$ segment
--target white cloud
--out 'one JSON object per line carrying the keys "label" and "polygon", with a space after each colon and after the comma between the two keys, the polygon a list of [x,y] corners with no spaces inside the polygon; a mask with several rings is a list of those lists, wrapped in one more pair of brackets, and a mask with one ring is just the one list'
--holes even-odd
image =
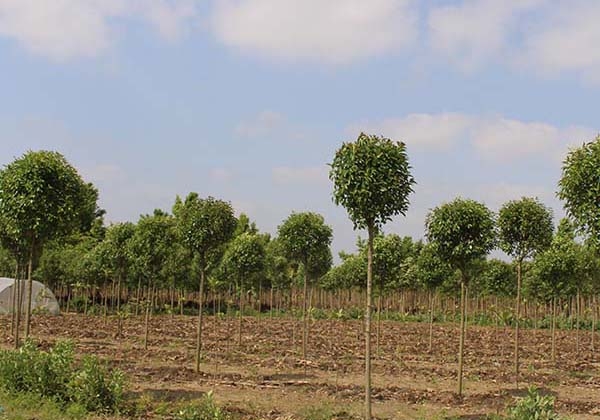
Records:
{"label": "white cloud", "polygon": [[543,3],[545,0],[466,0],[459,4],[434,7],[430,12],[428,18],[428,24],[430,43],[434,50],[447,56],[463,69],[470,70],[482,64],[482,62],[505,52],[510,33],[514,28],[521,14]]}
{"label": "white cloud", "polygon": [[598,68],[600,64],[600,9],[600,2],[594,1],[571,1],[567,2],[559,2],[548,12],[546,17],[538,25],[533,25],[526,38],[524,49],[518,60],[528,65],[536,72],[548,75],[556,75],[560,73],[569,71],[580,72],[589,80],[600,83],[600,76],[598,76]]}
{"label": "white cloud", "polygon": [[584,127],[570,126],[563,128],[540,122],[525,122],[516,120],[497,117],[492,119],[485,119],[478,122],[474,127],[472,138],[472,143],[479,154],[488,160],[505,161],[529,157],[541,156],[556,160],[562,159],[569,146],[589,140],[593,137],[593,130]]}
{"label": "white cloud", "polygon": [[304,167],[299,168],[286,166],[284,167],[277,167],[272,169],[272,176],[275,182],[282,184],[297,183],[320,184],[324,184],[328,182],[328,169],[326,166]]}
{"label": "white cloud", "polygon": [[234,174],[231,170],[224,168],[214,168],[209,171],[209,178],[214,182],[228,182],[232,180],[234,175]]}
{"label": "white cloud", "polygon": [[236,126],[235,131],[236,135],[243,137],[256,137],[269,135],[282,126],[285,122],[285,118],[279,113],[269,110],[261,112],[251,120],[242,122]]}
{"label": "white cloud", "polygon": [[307,60],[337,64],[399,50],[411,44],[417,35],[417,19],[412,0],[261,0],[221,0],[216,3],[212,19],[212,26],[217,38],[226,45],[246,52],[257,53],[264,56],[288,61]]}
{"label": "white cloud", "polygon": [[176,2],[168,0],[0,0],[0,35],[13,39],[33,53],[49,57],[60,61],[76,57],[91,57],[96,56],[111,47],[116,36],[115,19],[140,19],[149,23],[156,28],[163,37],[173,40],[180,36],[187,20],[195,15],[193,0],[184,0]]}
{"label": "white cloud", "polygon": [[442,113],[440,114],[411,114],[402,118],[390,118],[377,123],[366,123],[352,125],[348,131],[353,135],[357,135],[361,131],[383,135],[397,141],[404,141],[409,147],[426,150],[448,150],[458,142],[465,137],[467,129],[471,126],[471,117],[457,113]]}
{"label": "white cloud", "polygon": [[445,152],[462,143],[469,143],[479,156],[487,160],[500,162],[533,157],[556,160],[562,159],[569,147],[591,140],[595,134],[594,130],[586,127],[575,126],[559,127],[541,122],[528,122],[496,116],[477,116],[458,113],[441,113],[439,114],[410,114],[405,117],[387,119],[383,121],[350,125],[347,131],[353,135],[361,131],[383,135],[392,139],[404,141],[411,150],[419,150]]}

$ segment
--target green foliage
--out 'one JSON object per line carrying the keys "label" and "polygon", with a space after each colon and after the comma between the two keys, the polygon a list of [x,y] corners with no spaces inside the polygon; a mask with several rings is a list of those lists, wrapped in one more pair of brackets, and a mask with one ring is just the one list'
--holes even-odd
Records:
{"label": "green foliage", "polygon": [[542,251],[550,246],[552,239],[553,229],[552,214],[551,210],[534,198],[523,197],[519,200],[510,201],[504,204],[500,210],[497,221],[499,232],[499,245],[501,249],[516,260],[521,261],[527,258],[534,257],[536,253]]}
{"label": "green foliage", "polygon": [[283,252],[287,258],[305,266],[304,270],[307,270],[309,277],[313,278],[323,276],[330,267],[332,262],[330,247],[332,239],[332,228],[325,224],[324,219],[321,215],[310,212],[304,212],[302,213],[292,213],[278,228],[278,240]]}
{"label": "green foliage", "polygon": [[580,147],[570,151],[563,163],[562,176],[559,183],[558,197],[565,202],[565,208],[568,214],[575,220],[580,231],[587,234],[593,241],[598,242],[600,238],[600,207],[597,202],[600,195],[600,154],[600,135],[595,140],[585,143]]}
{"label": "green foliage", "polygon": [[448,279],[452,277],[454,271],[440,256],[435,244],[427,244],[421,248],[419,253],[410,260],[409,265],[410,274],[415,280],[416,284],[426,289],[433,290],[437,289]]}
{"label": "green foliage", "polygon": [[546,299],[573,294],[576,283],[582,276],[582,246],[575,242],[575,235],[572,226],[567,219],[562,219],[549,249],[536,256],[534,261],[531,275],[526,277],[525,289],[529,295]]}
{"label": "green foliage", "polygon": [[230,203],[210,197],[203,199],[199,198],[198,194],[193,192],[188,195],[183,203],[179,198],[174,206],[173,211],[176,219],[178,232],[186,247],[200,256],[202,270],[206,267],[208,253],[222,246],[232,238],[238,223],[234,215]]}
{"label": "green foliage", "polygon": [[473,200],[458,198],[451,202],[441,205],[428,214],[426,221],[427,238],[435,245],[440,257],[446,261],[454,268],[459,269],[464,273],[474,262],[488,254],[494,248],[495,242],[494,219],[492,212],[484,205]]}
{"label": "green foliage", "polygon": [[27,238],[30,246],[67,234],[78,229],[90,228],[94,219],[103,213],[96,206],[97,192],[91,184],[84,183],[75,168],[71,166],[60,153],[48,151],[31,152],[30,151],[6,166],[0,173],[0,216],[7,231],[14,238]]}
{"label": "green foliage", "polygon": [[0,351],[0,388],[12,393],[30,393],[46,398],[51,398],[62,404],[69,404],[74,403],[90,411],[109,412],[117,411],[123,402],[123,390],[124,378],[120,371],[109,372],[93,357],[85,357],[80,367],[75,364],[73,354],[73,345],[69,342],[58,342],[49,352],[39,351],[31,341],[26,341],[18,351],[8,350]]}
{"label": "green foliage", "polygon": [[405,215],[409,204],[408,197],[413,191],[412,187],[415,182],[410,170],[405,144],[401,142],[394,142],[387,138],[361,133],[355,142],[345,143],[338,149],[332,162],[329,176],[334,185],[333,199],[335,203],[345,207],[356,229],[362,229],[382,226],[394,216],[399,214]]}
{"label": "green foliage", "polygon": [[492,259],[484,262],[481,272],[478,277],[477,288],[480,294],[496,296],[512,296],[516,295],[516,276],[514,268],[511,264],[505,262],[497,259]]}
{"label": "green foliage", "polygon": [[117,370],[109,372],[105,366],[99,362],[98,358],[91,356],[87,356],[83,358],[80,368],[73,373],[68,386],[70,399],[84,408],[89,411],[96,412],[104,412],[109,413],[117,410],[123,404],[124,386],[124,376],[122,372]]}
{"label": "green foliage", "polygon": [[411,237],[406,237],[402,238],[395,234],[390,234],[386,235],[379,235],[374,238],[373,247],[373,270],[374,282],[378,287],[380,292],[386,290],[397,289],[403,287],[413,287],[415,286],[405,274],[407,269],[406,262],[413,254],[413,241]]}
{"label": "green foliage", "polygon": [[240,282],[247,281],[249,277],[263,270],[265,263],[265,249],[262,238],[256,234],[246,233],[242,233],[233,240],[229,245],[224,255],[222,263],[224,272],[230,275]]}
{"label": "green foliage", "polygon": [[523,398],[520,398],[514,406],[508,409],[507,420],[560,420],[562,417],[557,414],[554,409],[554,398],[548,395],[544,396],[539,394],[538,390],[534,387],[529,387],[527,396]]}
{"label": "green foliage", "polygon": [[232,418],[228,413],[218,406],[214,399],[212,391],[209,391],[201,401],[199,404],[189,404],[177,410],[173,416],[174,420],[228,420]]}
{"label": "green foliage", "polygon": [[328,273],[321,279],[321,287],[331,290],[349,289],[353,287],[364,287],[366,277],[367,265],[366,257],[362,254],[346,254],[342,256],[342,262],[341,264],[330,269]]}
{"label": "green foliage", "polygon": [[128,242],[130,246],[129,254],[134,256],[133,263],[133,267],[138,275],[152,283],[166,278],[164,270],[167,261],[173,249],[173,245],[177,240],[174,228],[174,221],[172,217],[160,211],[155,211],[154,215],[146,215],[141,217],[138,223],[134,234]]}

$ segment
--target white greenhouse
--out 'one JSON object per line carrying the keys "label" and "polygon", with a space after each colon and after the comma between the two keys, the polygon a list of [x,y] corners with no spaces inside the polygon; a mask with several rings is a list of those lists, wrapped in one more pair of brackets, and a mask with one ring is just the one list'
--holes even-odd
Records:
{"label": "white greenhouse", "polygon": [[[58,315],[60,311],[59,305],[54,295],[50,289],[43,284],[37,281],[33,281],[32,292],[32,311],[46,313],[53,315]],[[11,314],[13,305],[13,292],[16,291],[16,283],[14,279],[6,278],[0,278],[0,314]],[[23,293],[23,302],[22,311],[25,312],[28,288],[27,280],[22,280],[21,285]]]}

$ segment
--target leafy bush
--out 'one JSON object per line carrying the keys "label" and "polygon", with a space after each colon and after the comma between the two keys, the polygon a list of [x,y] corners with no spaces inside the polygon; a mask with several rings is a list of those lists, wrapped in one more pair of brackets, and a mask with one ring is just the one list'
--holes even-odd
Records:
{"label": "leafy bush", "polygon": [[548,395],[544,396],[539,394],[538,390],[534,387],[529,387],[527,396],[518,400],[516,404],[508,410],[508,420],[558,420],[563,419],[554,410],[554,398]]}
{"label": "leafy bush", "polygon": [[214,400],[212,391],[209,391],[202,400],[199,405],[191,404],[184,407],[175,412],[174,417],[175,420],[227,420],[231,419],[231,416],[219,407]]}
{"label": "leafy bush", "polygon": [[101,365],[96,357],[86,356],[83,360],[80,368],[72,373],[72,377],[69,383],[69,395],[71,400],[85,407],[88,411],[105,412],[111,412],[123,404],[124,385],[124,377],[122,372],[118,370],[108,372],[105,366]]}
{"label": "leafy bush", "polygon": [[112,412],[117,411],[123,400],[123,388],[124,378],[120,371],[108,372],[95,357],[85,357],[80,367],[75,365],[74,359],[73,344],[67,341],[58,342],[54,347],[47,352],[39,350],[32,341],[27,340],[19,350],[15,351],[8,350],[0,351],[0,387],[9,392],[17,394],[25,393],[34,394],[44,398],[50,398],[62,404],[66,405],[74,403],[91,411]]}

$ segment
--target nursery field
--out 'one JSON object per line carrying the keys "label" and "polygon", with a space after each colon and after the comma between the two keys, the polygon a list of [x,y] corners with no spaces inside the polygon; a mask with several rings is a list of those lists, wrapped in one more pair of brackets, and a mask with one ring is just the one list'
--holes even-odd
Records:
{"label": "nursery field", "polygon": [[[117,318],[67,314],[57,317],[34,316],[31,335],[46,349],[58,340],[71,339],[75,343],[77,354],[95,354],[126,373],[130,397],[148,410],[137,415],[143,418],[161,418],[157,413],[166,406],[200,399],[207,392],[211,390],[218,404],[242,419],[351,419],[360,417],[363,405],[363,344],[362,321],[356,320],[316,320],[311,323],[307,359],[301,357],[302,323],[296,319],[245,317],[242,332],[242,345],[238,345],[238,319],[207,317],[205,321],[203,358],[199,374],[194,371],[196,318],[191,316],[157,315],[150,320],[148,350],[143,349],[144,319],[140,316],[123,320],[122,335],[117,335]],[[574,419],[600,418],[600,349],[592,354],[590,331],[580,332],[578,352],[575,331],[557,331],[557,362],[550,362],[550,333],[546,330],[524,330],[522,336],[521,371],[521,390],[515,391],[511,329],[471,326],[467,332],[465,368],[465,395],[461,400],[455,396],[458,326],[451,324],[434,324],[433,347],[429,352],[429,324],[383,321],[379,346],[374,345],[373,378],[374,415],[378,418],[401,419],[483,418],[489,414],[501,413],[530,385],[536,385],[541,391],[555,396],[557,411]],[[1,346],[10,347],[10,318],[0,317]]]}

